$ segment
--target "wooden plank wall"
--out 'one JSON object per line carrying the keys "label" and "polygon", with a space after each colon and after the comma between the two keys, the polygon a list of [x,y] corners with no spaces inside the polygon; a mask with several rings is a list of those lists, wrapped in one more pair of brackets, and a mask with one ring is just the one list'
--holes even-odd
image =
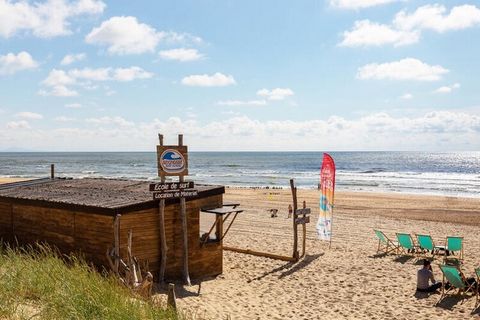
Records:
{"label": "wooden plank wall", "polygon": [[0,240],[6,241],[8,242],[12,240],[13,239],[12,228],[12,206],[8,203],[4,202],[0,202]]}
{"label": "wooden plank wall", "polygon": [[[160,240],[158,227],[159,223],[158,208],[122,214],[120,221],[120,254],[122,258],[127,257],[126,247],[129,229],[133,231],[132,252],[138,259],[149,264],[149,269],[156,277],[160,262]],[[222,194],[187,202],[187,214],[189,257],[189,269],[191,278],[199,278],[221,274],[223,269],[222,243],[210,243],[202,247],[200,242],[199,213],[201,207],[214,207],[222,205]],[[166,279],[182,279],[182,261],[183,243],[179,204],[174,205],[168,205],[165,209],[166,240],[168,249],[167,256]]]}
{"label": "wooden plank wall", "polygon": [[57,247],[62,253],[69,254],[74,252],[83,256],[88,261],[100,266],[102,265],[107,266],[106,255],[107,248],[113,247],[113,218],[109,216],[52,208],[36,206],[21,205],[5,202],[0,202],[0,239],[22,245],[33,244],[36,242],[45,242],[52,246]]}

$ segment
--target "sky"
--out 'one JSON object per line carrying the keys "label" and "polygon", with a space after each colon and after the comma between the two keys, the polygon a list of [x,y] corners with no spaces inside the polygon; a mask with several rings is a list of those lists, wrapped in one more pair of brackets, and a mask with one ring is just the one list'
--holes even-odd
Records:
{"label": "sky", "polygon": [[385,151],[406,150],[435,151],[480,151],[480,1],[353,0],[297,1],[267,0],[116,1],[84,0],[15,1],[0,0],[0,151],[30,150],[35,151],[154,151],[158,133],[164,134],[166,144],[175,144],[177,133],[183,133],[185,143],[194,151]]}

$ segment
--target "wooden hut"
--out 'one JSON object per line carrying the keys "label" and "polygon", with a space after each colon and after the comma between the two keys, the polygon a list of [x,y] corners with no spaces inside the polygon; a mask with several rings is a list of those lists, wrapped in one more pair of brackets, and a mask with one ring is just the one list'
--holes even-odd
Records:
{"label": "wooden hut", "polygon": [[[9,242],[16,241],[22,245],[37,242],[45,242],[58,248],[63,253],[81,253],[87,260],[99,266],[108,266],[106,253],[115,246],[114,220],[118,218],[119,249],[120,257],[126,257],[128,233],[133,232],[132,252],[141,262],[148,263],[149,270],[156,274],[159,267],[161,254],[160,249],[158,200],[152,200],[148,182],[140,181],[101,179],[41,179],[36,181],[17,183],[0,186],[0,237]],[[223,256],[221,239],[206,242],[200,239],[200,208],[222,207],[224,186],[207,186],[197,185],[198,196],[188,199],[186,203],[188,232],[188,258],[191,278],[199,278],[221,274]],[[165,209],[165,222],[167,250],[166,269],[165,278],[170,279],[182,279],[182,255],[183,249],[181,221],[179,214],[179,199],[167,199]],[[213,219],[218,232],[222,230],[222,219]]]}

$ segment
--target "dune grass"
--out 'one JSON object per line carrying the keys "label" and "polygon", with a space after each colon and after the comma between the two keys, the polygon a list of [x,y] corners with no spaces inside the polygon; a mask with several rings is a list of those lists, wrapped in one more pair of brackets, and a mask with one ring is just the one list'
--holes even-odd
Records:
{"label": "dune grass", "polygon": [[136,319],[180,319],[175,313],[134,296],[129,290],[120,285],[114,277],[106,275],[102,275],[91,268],[83,261],[75,257],[62,257],[52,249],[44,246],[39,246],[22,249],[14,249],[0,244],[0,319]]}

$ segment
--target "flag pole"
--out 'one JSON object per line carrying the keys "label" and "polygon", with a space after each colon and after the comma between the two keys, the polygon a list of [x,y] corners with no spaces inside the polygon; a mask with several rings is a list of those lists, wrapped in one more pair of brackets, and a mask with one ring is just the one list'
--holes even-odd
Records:
{"label": "flag pole", "polygon": [[330,234],[329,249],[331,249],[332,242],[333,232],[333,211],[334,207],[332,204],[331,220],[330,225],[331,223],[330,227],[331,229]]}

